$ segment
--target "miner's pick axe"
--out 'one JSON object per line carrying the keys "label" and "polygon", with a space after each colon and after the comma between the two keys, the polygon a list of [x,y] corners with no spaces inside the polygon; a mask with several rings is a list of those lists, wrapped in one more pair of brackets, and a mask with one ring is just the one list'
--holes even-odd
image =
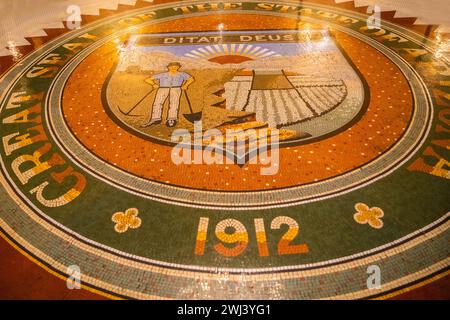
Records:
{"label": "miner's pick axe", "polygon": [[119,106],[118,108],[121,113],[127,116],[139,116],[137,115],[131,115],[130,113],[144,101],[154,90],[155,89],[152,89],[140,100],[132,107],[128,110],[130,111],[124,112]]}

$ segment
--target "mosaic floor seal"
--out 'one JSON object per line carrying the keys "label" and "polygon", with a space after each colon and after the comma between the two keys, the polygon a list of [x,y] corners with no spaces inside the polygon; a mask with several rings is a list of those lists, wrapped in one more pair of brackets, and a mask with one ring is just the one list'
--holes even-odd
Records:
{"label": "mosaic floor seal", "polygon": [[[211,298],[302,299],[379,297],[449,270],[449,94],[450,59],[435,42],[385,20],[379,27],[368,27],[366,15],[313,3],[263,3],[251,1],[203,4],[184,2],[142,8],[108,17],[61,36],[28,55],[4,75],[0,83],[1,185],[0,227],[3,234],[38,261],[62,276],[71,278],[75,266],[84,285],[117,297],[206,299]],[[373,273],[381,279],[372,287]]]}

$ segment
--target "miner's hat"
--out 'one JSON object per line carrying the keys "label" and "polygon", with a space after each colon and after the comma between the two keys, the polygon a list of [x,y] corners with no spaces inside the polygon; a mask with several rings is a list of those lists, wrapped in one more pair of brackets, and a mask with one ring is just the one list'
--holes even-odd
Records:
{"label": "miner's hat", "polygon": [[171,62],[166,66],[168,67],[172,66],[176,66],[181,67],[181,64],[178,62]]}

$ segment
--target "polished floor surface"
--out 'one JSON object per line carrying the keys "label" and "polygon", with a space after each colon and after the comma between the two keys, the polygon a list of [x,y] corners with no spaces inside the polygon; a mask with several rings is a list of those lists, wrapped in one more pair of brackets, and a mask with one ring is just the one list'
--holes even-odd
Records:
{"label": "polished floor surface", "polygon": [[[450,41],[445,27],[431,22],[437,5],[444,12],[449,4],[437,3],[417,20],[388,11],[325,0],[260,2],[140,1],[65,22],[61,28],[46,29],[47,36],[26,37],[29,46],[11,40],[0,58],[0,163],[0,223],[1,247],[0,298],[24,298],[251,299],[297,299],[448,298],[450,214]],[[34,290],[21,290],[31,283]]]}

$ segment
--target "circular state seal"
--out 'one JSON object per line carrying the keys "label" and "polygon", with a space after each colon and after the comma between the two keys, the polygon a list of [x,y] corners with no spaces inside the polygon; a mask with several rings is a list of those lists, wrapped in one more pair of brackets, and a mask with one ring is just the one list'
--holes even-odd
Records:
{"label": "circular state seal", "polygon": [[382,297],[422,281],[446,274],[449,264],[449,222],[450,136],[449,62],[438,43],[386,20],[372,26],[363,14],[314,3],[207,2],[185,2],[154,5],[113,15],[66,33],[33,52],[4,74],[0,83],[1,185],[0,229],[3,236],[60,276],[73,278],[74,267],[83,285],[119,298],[211,298],[298,299]]}

